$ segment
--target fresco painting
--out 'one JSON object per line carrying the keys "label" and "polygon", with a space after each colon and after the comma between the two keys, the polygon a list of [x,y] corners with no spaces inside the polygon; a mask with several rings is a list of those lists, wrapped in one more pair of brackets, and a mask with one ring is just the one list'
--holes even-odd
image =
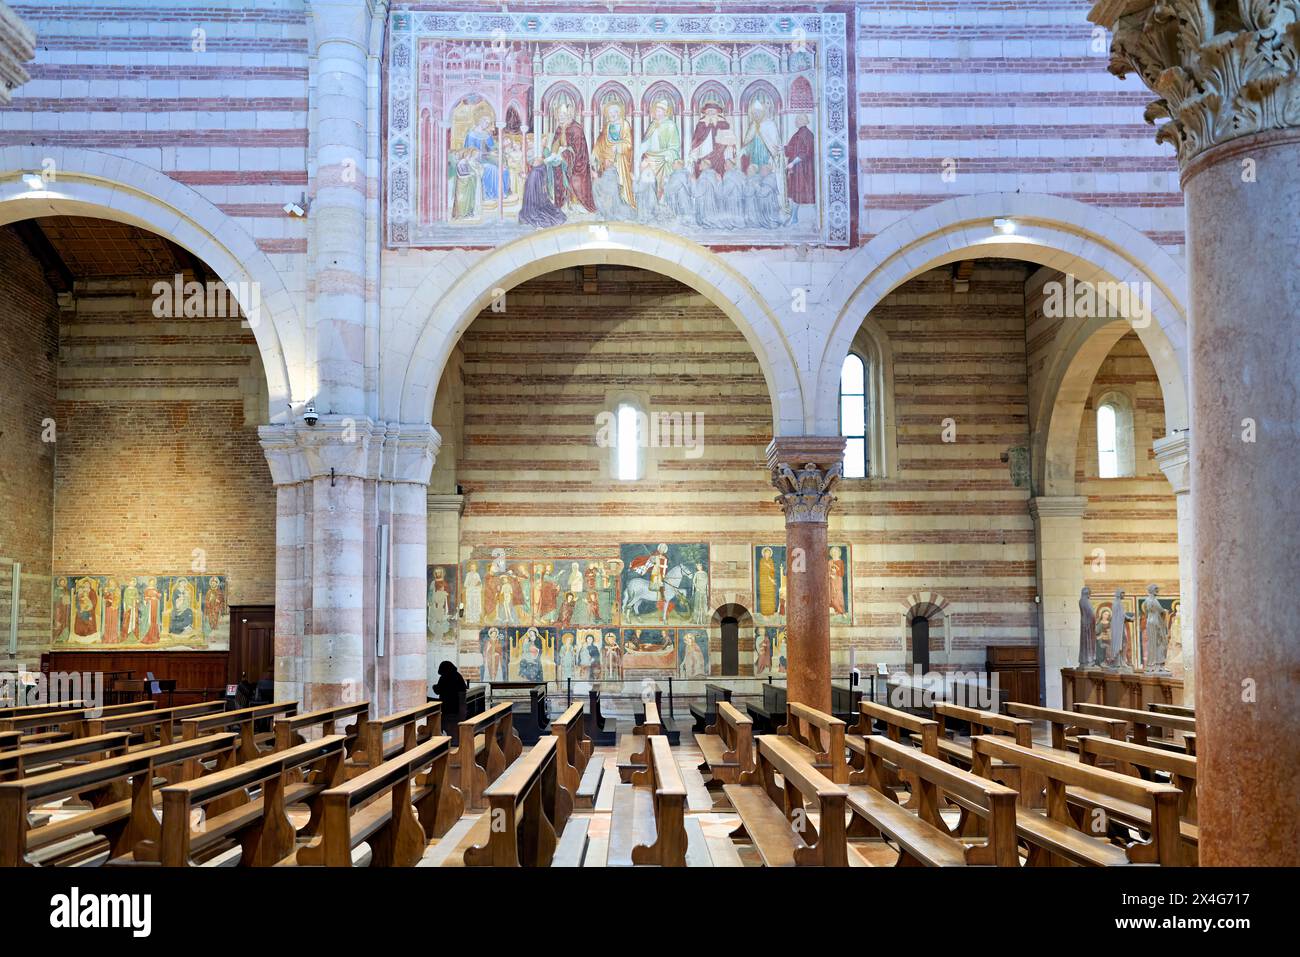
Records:
{"label": "fresco painting", "polygon": [[533,566],[531,561],[519,561],[508,557],[505,549],[493,548],[490,560],[472,560],[464,562],[461,583],[462,600],[464,604],[463,621],[467,626],[490,625],[510,626],[531,624],[532,620],[533,578]]}
{"label": "fresco painting", "polygon": [[427,636],[429,641],[440,644],[450,640],[456,624],[458,604],[458,567],[453,564],[427,565]]}
{"label": "fresco painting", "polygon": [[556,680],[556,633],[554,629],[531,626],[502,627],[490,626],[480,630],[480,650],[483,662],[480,671],[481,680],[488,682],[520,681],[537,682]]}
{"label": "fresco painting", "polygon": [[708,633],[704,630],[684,629],[679,632],[678,641],[678,662],[677,675],[681,678],[707,678],[710,674],[710,643]]}
{"label": "fresco painting", "polygon": [[786,676],[787,651],[787,630],[783,627],[772,627],[755,627],[754,632],[753,675],[763,678]]}
{"label": "fresco painting", "polygon": [[537,624],[554,625],[562,629],[578,626],[616,625],[618,621],[619,565],[617,560],[564,559],[534,560],[533,567],[534,578],[533,619]]}
{"label": "fresco painting", "polygon": [[666,674],[675,674],[678,668],[677,631],[673,629],[643,628],[623,628],[620,638],[623,670],[626,675],[636,672],[654,672]]}
{"label": "fresco painting", "polygon": [[713,612],[709,602],[709,549],[705,543],[621,544],[622,569],[620,619],[622,625],[657,625],[664,627],[687,625],[707,625]]}
{"label": "fresco painting", "polygon": [[[782,544],[761,544],[752,547],[754,602],[753,616],[756,623],[764,625],[786,623],[787,575],[786,546]],[[845,543],[828,546],[828,589],[827,600],[831,625],[852,625],[852,558],[851,547]]]}
{"label": "fresco painting", "polygon": [[57,648],[101,648],[165,650],[224,649],[229,648],[229,621],[226,577],[218,575],[152,576],[111,576],[87,574],[54,576],[52,587],[52,645]]}

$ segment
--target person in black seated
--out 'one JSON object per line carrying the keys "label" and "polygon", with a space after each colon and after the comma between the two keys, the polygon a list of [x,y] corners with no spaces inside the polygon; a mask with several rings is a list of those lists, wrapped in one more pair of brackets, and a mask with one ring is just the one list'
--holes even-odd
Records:
{"label": "person in black seated", "polygon": [[468,684],[458,670],[455,664],[448,660],[443,660],[438,667],[438,680],[432,689],[442,703],[443,727],[444,733],[466,717],[464,713]]}

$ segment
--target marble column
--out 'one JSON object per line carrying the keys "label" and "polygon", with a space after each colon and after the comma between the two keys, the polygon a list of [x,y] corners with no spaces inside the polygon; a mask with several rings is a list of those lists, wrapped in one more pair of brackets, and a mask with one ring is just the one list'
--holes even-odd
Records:
{"label": "marble column", "polygon": [[831,711],[830,611],[828,595],[829,571],[827,519],[834,500],[833,489],[842,474],[844,441],[841,437],[776,437],[767,448],[767,462],[786,520],[788,578],[787,609],[787,689],[789,702],[799,702],[827,713]]}
{"label": "marble column", "polygon": [[1191,420],[1196,446],[1191,462],[1190,489],[1194,534],[1200,862],[1207,866],[1300,865],[1300,818],[1295,812],[1300,743],[1300,639],[1295,630],[1295,587],[1300,578],[1300,508],[1296,502],[1296,475],[1300,473],[1300,343],[1295,333],[1300,294],[1300,0],[1213,5],[1198,0],[1102,0],[1089,16],[1114,31],[1111,70],[1119,75],[1134,71],[1160,98],[1148,107],[1148,117],[1163,120],[1156,137],[1177,149],[1186,201],[1191,347]]}
{"label": "marble column", "polygon": [[28,80],[29,76],[24,64],[33,59],[35,38],[33,33],[4,1],[0,0],[0,107],[9,104],[11,91]]}
{"label": "marble column", "polygon": [[1190,448],[1188,432],[1154,440],[1153,447],[1156,461],[1170,482],[1176,497],[1179,571],[1179,631],[1181,642],[1181,672],[1176,672],[1183,682],[1183,705],[1195,706],[1195,671],[1196,649],[1195,633],[1194,516],[1190,491]]}
{"label": "marble column", "polygon": [[1080,593],[1084,583],[1084,562],[1082,522],[1087,505],[1086,496],[1040,496],[1030,500],[1029,506],[1035,529],[1035,555],[1039,605],[1040,656],[1045,706],[1062,707],[1061,668],[1078,664],[1080,617],[1079,607]]}

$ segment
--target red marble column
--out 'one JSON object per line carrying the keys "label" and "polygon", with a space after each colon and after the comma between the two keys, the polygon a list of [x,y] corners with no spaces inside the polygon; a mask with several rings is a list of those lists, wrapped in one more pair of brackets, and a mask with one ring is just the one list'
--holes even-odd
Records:
{"label": "red marble column", "polygon": [[786,518],[788,575],[787,616],[787,684],[789,701],[801,703],[827,713],[831,712],[831,685],[829,583],[827,517],[834,498],[832,491],[842,472],[844,441],[841,437],[776,437],[767,448],[768,466]]}

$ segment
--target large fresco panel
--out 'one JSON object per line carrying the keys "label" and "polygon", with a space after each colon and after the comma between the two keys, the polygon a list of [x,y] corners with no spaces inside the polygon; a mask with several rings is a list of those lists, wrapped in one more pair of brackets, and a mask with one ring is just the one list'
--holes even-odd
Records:
{"label": "large fresco panel", "polygon": [[82,575],[55,575],[52,584],[52,646],[59,649],[220,650],[229,649],[229,619],[225,575]]}

